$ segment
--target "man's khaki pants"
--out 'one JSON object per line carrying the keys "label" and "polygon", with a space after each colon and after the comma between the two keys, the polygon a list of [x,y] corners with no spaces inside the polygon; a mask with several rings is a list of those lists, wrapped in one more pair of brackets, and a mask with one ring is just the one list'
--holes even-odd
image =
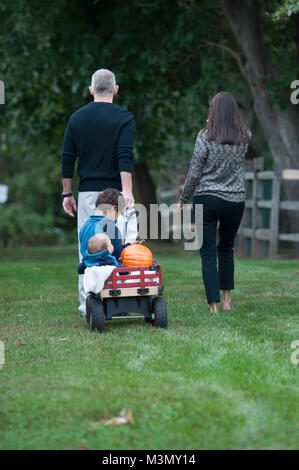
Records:
{"label": "man's khaki pants", "polygon": [[[100,192],[78,192],[78,208],[77,219],[78,239],[79,261],[81,263],[82,257],[80,250],[80,245],[79,234],[81,229],[90,216],[95,214],[96,210],[95,205],[96,200]],[[138,233],[138,227],[136,214],[134,213],[135,209],[130,209],[118,216],[117,225],[124,239],[125,243],[129,242],[132,243],[136,241]],[[86,309],[85,305],[86,299],[86,294],[83,287],[83,275],[79,275],[79,281],[78,285],[79,293],[79,301],[80,303],[79,310],[84,317],[86,314]],[[130,216],[131,212],[134,214]]]}

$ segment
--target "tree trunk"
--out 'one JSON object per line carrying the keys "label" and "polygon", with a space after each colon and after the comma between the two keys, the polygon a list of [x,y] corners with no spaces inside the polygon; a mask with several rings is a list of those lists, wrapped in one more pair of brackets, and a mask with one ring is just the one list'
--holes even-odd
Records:
{"label": "tree trunk", "polygon": [[[146,207],[147,211],[147,232],[149,238],[150,230],[150,204],[157,204],[156,193],[156,189],[153,181],[149,172],[148,165],[144,162],[141,163],[136,163],[134,167],[133,182],[133,191],[136,203],[142,204]],[[160,225],[161,227],[160,212],[158,218],[158,232],[160,238]]]}
{"label": "tree trunk", "polygon": [[134,169],[133,180],[133,191],[135,196],[136,202],[144,205],[148,208],[150,204],[157,204],[156,195],[156,189],[150,174],[148,167],[146,163],[135,163]]}
{"label": "tree trunk", "polygon": [[[274,81],[278,76],[278,71],[274,66],[265,44],[259,0],[221,0],[222,8],[246,60],[244,64],[240,58],[238,62],[241,72],[248,83],[253,100],[255,112],[266,137],[274,162],[274,169],[278,172],[285,168],[299,168],[299,108],[291,104],[290,96],[286,95],[284,110],[273,105],[264,85],[265,81]],[[292,200],[298,199],[298,184],[289,183],[284,186],[284,193],[287,199]],[[292,231],[297,231],[299,219],[298,214],[292,213]]]}

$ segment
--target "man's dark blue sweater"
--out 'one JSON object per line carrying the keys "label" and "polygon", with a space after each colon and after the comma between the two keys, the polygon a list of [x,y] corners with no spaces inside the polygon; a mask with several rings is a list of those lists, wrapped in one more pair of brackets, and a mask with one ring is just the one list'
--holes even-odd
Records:
{"label": "man's dark blue sweater", "polygon": [[62,178],[72,178],[76,159],[78,155],[77,173],[80,179],[79,191],[100,191],[109,187],[122,190],[120,172],[133,172],[133,143],[135,128],[135,122],[131,113],[113,103],[99,102],[92,102],[73,113],[70,118],[65,132],[62,156]]}

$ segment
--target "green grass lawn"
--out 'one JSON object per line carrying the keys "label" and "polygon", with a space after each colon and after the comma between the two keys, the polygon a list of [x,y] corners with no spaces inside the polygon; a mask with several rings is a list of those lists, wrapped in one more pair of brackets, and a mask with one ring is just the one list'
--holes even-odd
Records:
{"label": "green grass lawn", "polygon": [[[158,330],[140,320],[121,320],[105,323],[105,334],[91,333],[77,311],[77,256],[75,248],[35,248],[1,253],[0,276],[0,338],[6,345],[6,362],[0,373],[0,448],[5,449],[73,449],[83,446],[89,449],[290,449],[298,447],[298,366],[291,363],[291,341],[298,340],[299,270],[298,261],[236,260],[236,289],[233,293],[234,312],[211,316],[208,311],[201,278],[201,268],[199,254],[181,251],[177,254],[171,247],[154,248],[156,258],[161,262],[168,310],[169,326],[167,330]],[[134,423],[118,427],[106,426],[100,420],[118,415],[123,408],[133,411]]]}

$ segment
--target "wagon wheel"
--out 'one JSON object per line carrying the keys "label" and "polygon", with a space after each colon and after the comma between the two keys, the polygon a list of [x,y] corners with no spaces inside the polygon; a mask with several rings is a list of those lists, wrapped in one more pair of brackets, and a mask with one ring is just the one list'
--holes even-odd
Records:
{"label": "wagon wheel", "polygon": [[89,294],[86,299],[86,319],[88,327],[89,327],[90,323],[91,304],[91,299],[94,297],[90,294]]}
{"label": "wagon wheel", "polygon": [[167,328],[168,321],[167,318],[167,309],[165,301],[162,297],[155,297],[153,301],[152,311],[154,315],[154,319],[152,321],[152,325],[158,327],[163,328]]}
{"label": "wagon wheel", "polygon": [[86,300],[86,319],[90,330],[97,330],[101,333],[103,332],[104,328],[104,322],[105,318],[103,305],[101,301],[96,299],[91,295],[89,295]]}

